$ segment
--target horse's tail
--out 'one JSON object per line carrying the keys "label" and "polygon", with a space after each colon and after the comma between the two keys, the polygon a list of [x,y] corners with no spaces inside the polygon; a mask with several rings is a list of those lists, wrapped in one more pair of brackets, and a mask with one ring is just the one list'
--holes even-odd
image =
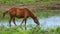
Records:
{"label": "horse's tail", "polygon": [[9,14],[9,11],[5,11],[3,14],[3,19],[8,12]]}

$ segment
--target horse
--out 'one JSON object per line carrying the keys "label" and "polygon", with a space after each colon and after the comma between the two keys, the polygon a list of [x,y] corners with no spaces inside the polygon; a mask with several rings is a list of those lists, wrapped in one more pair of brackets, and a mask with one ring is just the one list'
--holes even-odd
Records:
{"label": "horse", "polygon": [[[35,13],[31,12],[28,8],[21,8],[14,7],[10,8],[10,9],[5,11],[3,14],[3,19],[7,13],[8,15],[9,13],[10,18],[9,23],[10,28],[11,26],[11,22],[12,20],[15,25],[16,25],[15,21],[15,17],[18,18],[23,18],[23,20],[20,25],[21,26],[25,20],[25,26],[26,26],[26,22],[28,17],[31,17],[37,25],[41,25],[40,24],[37,18],[34,14]],[[26,27],[24,28],[26,29]]]}

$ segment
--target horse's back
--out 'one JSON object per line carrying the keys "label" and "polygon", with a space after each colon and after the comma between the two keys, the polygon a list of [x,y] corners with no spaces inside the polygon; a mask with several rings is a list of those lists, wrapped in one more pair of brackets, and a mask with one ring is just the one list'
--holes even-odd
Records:
{"label": "horse's back", "polygon": [[26,16],[26,17],[29,16],[31,16],[29,15],[33,13],[27,8],[18,8],[14,7],[9,10],[11,10],[10,14],[14,16],[22,18]]}
{"label": "horse's back", "polygon": [[23,15],[30,16],[34,16],[33,12],[32,12],[27,8],[21,8],[19,9],[22,14],[23,12]]}

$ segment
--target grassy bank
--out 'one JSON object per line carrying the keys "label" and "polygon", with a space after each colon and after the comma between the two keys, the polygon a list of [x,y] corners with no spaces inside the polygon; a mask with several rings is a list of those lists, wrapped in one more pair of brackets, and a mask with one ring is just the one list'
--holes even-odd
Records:
{"label": "grassy bank", "polygon": [[9,28],[2,28],[0,25],[0,34],[60,34],[60,27],[53,28],[45,29],[47,30],[35,28],[30,30],[21,30],[17,27]]}

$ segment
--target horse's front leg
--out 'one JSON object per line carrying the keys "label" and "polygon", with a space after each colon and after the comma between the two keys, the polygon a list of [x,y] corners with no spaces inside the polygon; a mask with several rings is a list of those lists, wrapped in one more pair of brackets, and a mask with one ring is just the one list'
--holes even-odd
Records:
{"label": "horse's front leg", "polygon": [[[25,30],[26,28],[26,18],[24,18],[20,25],[20,28],[25,20]],[[22,29],[23,29],[23,28],[22,27]]]}
{"label": "horse's front leg", "polygon": [[22,25],[25,19],[24,18],[20,25],[20,29],[21,27],[23,31]]}

